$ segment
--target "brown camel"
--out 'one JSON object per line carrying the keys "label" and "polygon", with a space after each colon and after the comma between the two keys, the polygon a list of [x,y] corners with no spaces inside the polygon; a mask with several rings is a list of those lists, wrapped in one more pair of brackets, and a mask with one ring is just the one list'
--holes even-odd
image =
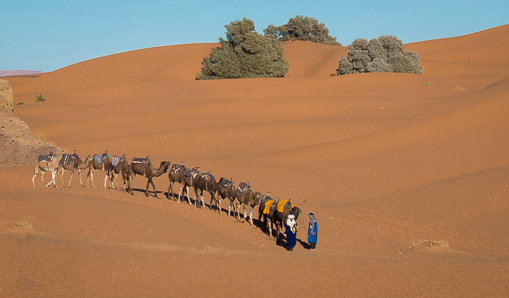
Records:
{"label": "brown camel", "polygon": [[116,182],[117,177],[122,174],[123,184],[123,191],[134,195],[131,188],[131,182],[133,174],[131,169],[124,154],[122,157],[117,156],[115,155],[112,159],[111,166],[112,168],[110,177],[111,179],[111,183],[114,190],[116,184],[116,187],[119,188],[118,184]]}
{"label": "brown camel", "polygon": [[220,213],[220,207],[217,203],[218,201],[215,196],[216,193],[218,189],[218,182],[217,182],[215,177],[209,172],[207,173],[203,172],[198,176],[197,188],[200,192],[201,201],[203,202],[203,192],[206,191],[210,194],[211,199],[210,200],[209,209],[212,209],[213,203],[213,201],[215,201],[218,212]]}
{"label": "brown camel", "polygon": [[[260,200],[259,211],[259,215],[258,219],[261,225],[262,232],[266,232],[267,228],[269,228],[269,236],[272,237],[272,233],[273,227],[275,220],[277,205],[279,201],[277,197],[273,200],[270,196],[270,192],[268,195],[263,195]],[[263,213],[266,205],[266,203],[272,199],[272,203],[271,203],[267,214]],[[263,219],[263,225],[262,222],[262,217]]]}
{"label": "brown camel", "polygon": [[250,225],[253,225],[252,213],[255,206],[260,205],[261,192],[254,192],[250,185],[249,186],[249,182],[241,182],[238,186],[236,191],[237,207],[236,205],[237,212],[237,216],[240,220],[240,206],[243,205],[244,207],[244,212],[242,222],[246,219],[247,209],[250,208],[249,215],[250,221]]}
{"label": "brown camel", "polygon": [[[172,164],[171,170],[169,172],[169,185],[167,194],[167,198],[170,199],[170,196],[174,195],[173,190],[173,184],[176,182],[181,183],[182,179],[183,179],[186,168],[183,161],[180,165],[176,164]],[[180,202],[180,199],[181,193],[179,192],[177,201]]]}
{"label": "brown camel", "polygon": [[78,170],[79,175],[80,185],[83,186],[81,175],[81,170],[88,168],[92,160],[92,158],[89,154],[84,162],[80,159],[76,153],[72,155],[68,154],[64,154],[60,160],[58,164],[58,173],[61,177],[62,184],[65,186],[63,179],[64,174],[66,169],[71,171],[68,185],[65,187],[70,187],[73,175],[75,170]]}
{"label": "brown camel", "polygon": [[141,175],[147,178],[147,182],[145,194],[148,198],[149,194],[149,185],[152,185],[153,190],[155,198],[157,195],[155,184],[153,182],[153,178],[158,177],[167,172],[168,169],[171,163],[168,161],[163,161],[160,163],[160,167],[156,169],[147,157],[143,162],[137,162],[141,159],[134,158],[132,163],[130,164],[133,174]]}
{"label": "brown camel", "polygon": [[[34,175],[32,178],[33,187],[35,190],[35,184],[34,180],[40,170],[40,180],[44,183],[47,188],[52,182],[55,189],[57,186],[55,180],[55,178],[58,173],[58,164],[60,159],[53,155],[51,152],[48,156],[44,155],[40,155],[37,162],[35,163],[34,170]],[[51,177],[52,177],[51,181],[46,184],[43,178],[44,174],[48,171],[51,173]]]}
{"label": "brown camel", "polygon": [[219,184],[218,191],[218,201],[219,209],[220,211],[220,206],[221,200],[227,198],[231,201],[230,202],[228,210],[228,216],[230,216],[230,212],[232,208],[235,215],[235,202],[234,204],[236,197],[235,188],[235,184],[232,177],[229,181],[227,178],[221,177],[218,183]]}
{"label": "brown camel", "polygon": [[[194,190],[195,196],[194,205],[201,208],[201,207],[205,207],[205,205],[203,201],[203,196],[201,199],[201,204],[203,205],[199,205],[200,204],[197,197],[198,190],[197,189],[199,173],[199,167],[194,167],[196,168],[188,169],[186,170],[181,181],[181,192],[183,197],[185,192],[186,195],[188,200],[189,205],[191,202],[189,194],[189,189],[192,187]],[[180,192],[179,195],[180,197]],[[198,201],[198,205],[197,204]]]}
{"label": "brown camel", "polygon": [[93,160],[90,164],[89,169],[87,176],[87,186],[88,188],[90,179],[94,188],[96,187],[94,181],[93,177],[93,173],[96,169],[105,172],[104,184],[103,188],[107,188],[107,181],[110,177],[110,188],[113,188],[113,184],[111,180],[112,172],[111,160],[106,150],[104,154],[95,154]]}

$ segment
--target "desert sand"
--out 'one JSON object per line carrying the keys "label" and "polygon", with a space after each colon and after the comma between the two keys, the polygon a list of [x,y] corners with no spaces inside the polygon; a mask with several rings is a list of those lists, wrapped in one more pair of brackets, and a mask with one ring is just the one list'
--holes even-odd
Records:
{"label": "desert sand", "polygon": [[[102,57],[38,75],[6,77],[14,91],[15,101],[26,103],[15,107],[14,114],[26,122],[37,135],[83,157],[105,151],[130,158],[149,156],[156,165],[165,160],[210,172],[217,177],[234,177],[234,182],[249,181],[254,190],[290,199],[304,212],[299,218],[298,244],[291,253],[259,230],[258,211],[254,211],[255,227],[225,215],[228,201],[222,201],[223,215],[164,198],[169,184],[167,173],[154,179],[159,198],[144,197],[145,177],[134,178],[134,195],[101,187],[105,174],[95,172],[95,188],[81,188],[76,174],[70,188],[46,188],[38,179],[32,189],[33,165],[0,168],[0,297],[292,297],[432,297],[507,297],[509,293],[509,96],[509,24],[464,36],[406,44],[404,49],[417,51],[421,58],[423,75],[378,73],[334,76],[339,56],[347,56],[347,48],[303,42],[283,43],[285,54],[290,66],[287,78],[203,81],[194,80],[203,59],[216,44],[192,44],[151,48]],[[319,231],[316,251],[306,250],[308,212],[315,212]],[[41,92],[48,101],[36,104],[32,99]]]}

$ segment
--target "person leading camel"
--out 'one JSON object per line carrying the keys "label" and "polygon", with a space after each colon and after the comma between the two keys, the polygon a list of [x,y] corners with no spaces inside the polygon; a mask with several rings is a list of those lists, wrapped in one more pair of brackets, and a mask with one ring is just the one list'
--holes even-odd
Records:
{"label": "person leading camel", "polygon": [[295,247],[296,243],[297,225],[295,220],[295,216],[293,214],[289,214],[291,215],[288,215],[287,220],[285,224],[285,232],[287,243],[287,249],[292,252],[293,252],[293,248]]}

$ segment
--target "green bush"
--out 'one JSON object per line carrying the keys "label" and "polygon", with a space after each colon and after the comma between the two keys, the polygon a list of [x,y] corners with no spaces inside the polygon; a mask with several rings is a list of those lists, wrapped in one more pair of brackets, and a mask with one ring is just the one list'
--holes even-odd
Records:
{"label": "green bush", "polygon": [[317,19],[308,17],[303,17],[301,14],[289,19],[288,23],[280,26],[275,26],[271,23],[264,31],[264,35],[272,39],[277,39],[284,42],[287,41],[296,40],[311,41],[317,43],[340,46],[341,44],[335,40],[337,39],[329,35],[329,30],[326,28],[324,23],[319,23]]}
{"label": "green bush", "polygon": [[34,101],[37,102],[45,102],[46,100],[46,98],[41,94],[40,94],[34,98]]}
{"label": "green bush", "polygon": [[219,38],[220,47],[213,48],[210,55],[203,59],[201,72],[198,73],[196,78],[201,80],[208,79],[256,78],[267,77],[283,77],[288,71],[288,63],[283,56],[283,49],[279,41],[259,34],[255,30],[254,21],[244,18],[242,20],[238,20],[225,25],[226,31],[226,39]]}
{"label": "green bush", "polygon": [[355,39],[348,47],[348,57],[340,57],[337,73],[339,75],[369,72],[384,72],[411,73],[422,74],[423,71],[421,66],[419,66],[420,60],[419,56],[414,51],[404,51],[403,42],[396,37],[388,35],[383,35],[368,41],[362,38]]}

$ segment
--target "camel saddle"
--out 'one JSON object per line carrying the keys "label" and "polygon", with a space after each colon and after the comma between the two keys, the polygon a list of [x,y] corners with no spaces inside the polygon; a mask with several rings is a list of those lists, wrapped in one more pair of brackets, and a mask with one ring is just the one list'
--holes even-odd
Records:
{"label": "camel saddle", "polygon": [[50,155],[39,155],[38,160],[38,162],[49,162],[53,161],[53,160],[55,156],[53,153],[48,154]]}
{"label": "camel saddle", "polygon": [[214,177],[211,173],[210,175],[210,172],[201,172],[199,178],[207,181]]}
{"label": "camel saddle", "polygon": [[234,182],[227,179],[226,178],[222,178],[220,181],[220,187],[225,188],[229,188],[230,185],[234,185]]}
{"label": "camel saddle", "polygon": [[197,177],[196,176],[200,173],[199,172],[196,168],[191,168],[193,169],[187,169],[184,174],[185,177],[192,177],[193,179]]}
{"label": "camel saddle", "polygon": [[68,165],[69,164],[73,163],[76,158],[78,158],[78,155],[76,154],[63,154],[62,158],[64,162],[64,164]]}
{"label": "camel saddle", "polygon": [[171,168],[170,172],[174,174],[179,173],[181,172],[183,168],[186,168],[183,165],[173,164]]}
{"label": "camel saddle", "polygon": [[239,196],[243,193],[248,191],[253,192],[253,191],[249,184],[248,184],[244,182],[240,182],[238,186],[236,191],[236,195]]}
{"label": "camel saddle", "polygon": [[116,155],[115,154],[111,161],[112,166],[117,166],[122,159],[123,158]]}
{"label": "camel saddle", "polygon": [[277,205],[277,211],[282,213],[284,209],[284,206],[288,203],[289,203],[291,208],[293,208],[294,207],[292,203],[291,203],[289,199],[285,200],[281,200]]}
{"label": "camel saddle", "polygon": [[149,161],[148,157],[146,158],[141,158],[133,157],[133,163],[137,163],[148,164],[150,163],[150,159]]}

